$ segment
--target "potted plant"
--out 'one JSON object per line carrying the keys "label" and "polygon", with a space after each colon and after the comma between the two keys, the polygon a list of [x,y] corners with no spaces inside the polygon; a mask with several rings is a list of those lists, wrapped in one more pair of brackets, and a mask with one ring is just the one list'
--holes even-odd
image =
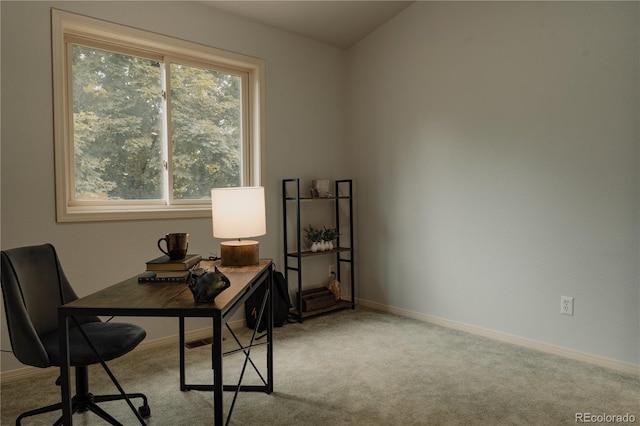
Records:
{"label": "potted plant", "polygon": [[309,224],[308,228],[304,228],[305,233],[306,237],[311,243],[310,251],[314,252],[319,251],[319,245],[323,240],[323,229],[314,228]]}
{"label": "potted plant", "polygon": [[324,240],[326,245],[326,249],[328,250],[332,250],[333,248],[333,240],[335,240],[338,235],[338,230],[334,227],[326,228],[328,227],[323,227],[322,234],[322,240]]}

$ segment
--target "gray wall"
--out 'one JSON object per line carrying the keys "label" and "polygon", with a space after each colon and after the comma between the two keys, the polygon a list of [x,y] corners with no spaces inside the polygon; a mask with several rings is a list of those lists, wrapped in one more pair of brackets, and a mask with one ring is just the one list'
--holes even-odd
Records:
{"label": "gray wall", "polygon": [[[417,2],[349,52],[348,140],[359,197],[359,297],[369,301],[639,365],[639,149],[639,4],[634,2]],[[575,297],[575,317],[560,315],[560,295]]]}
{"label": "gray wall", "polygon": [[[266,156],[267,235],[259,238],[261,257],[272,257],[278,266],[282,266],[280,179],[290,177],[335,179],[341,166],[345,128],[346,52],[220,12],[196,2],[21,2],[1,1],[2,80],[1,247],[5,249],[25,245],[51,242],[56,246],[66,273],[79,294],[85,295],[142,271],[145,261],[160,254],[155,246],[158,238],[168,232],[189,232],[193,252],[205,254],[218,253],[219,241],[213,238],[211,219],[59,224],[55,222],[50,13],[52,7],[265,59],[267,77]],[[177,333],[177,321],[157,319],[131,319],[146,328],[150,339]],[[2,372],[20,367],[11,354],[2,353]],[[187,325],[193,329],[209,326],[211,322],[191,320]],[[4,350],[11,347],[3,324],[1,345]]]}

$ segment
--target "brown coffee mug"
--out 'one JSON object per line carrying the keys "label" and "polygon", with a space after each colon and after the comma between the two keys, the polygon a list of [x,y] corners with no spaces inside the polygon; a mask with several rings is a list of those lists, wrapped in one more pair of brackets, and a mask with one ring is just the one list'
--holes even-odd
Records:
{"label": "brown coffee mug", "polygon": [[[169,233],[171,234],[166,234],[166,236],[158,240],[157,245],[160,251],[169,256],[170,259],[175,260],[184,259],[187,254],[189,239],[189,233]],[[167,250],[165,251],[162,247],[160,242],[164,241],[166,245]]]}

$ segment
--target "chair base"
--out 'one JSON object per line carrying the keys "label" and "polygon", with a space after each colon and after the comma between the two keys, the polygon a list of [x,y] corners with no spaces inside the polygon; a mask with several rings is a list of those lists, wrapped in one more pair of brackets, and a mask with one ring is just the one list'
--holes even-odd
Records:
{"label": "chair base", "polygon": [[[72,413],[91,411],[104,420],[114,426],[121,426],[123,425],[96,404],[105,402],[137,398],[141,398],[144,402],[138,409],[140,416],[146,418],[150,416],[150,408],[148,404],[147,397],[141,393],[132,393],[124,395],[120,394],[108,395],[94,395],[88,392],[88,370],[86,366],[76,367],[76,394],[72,399]],[[16,420],[16,426],[20,426],[22,419],[36,415],[59,410],[62,410],[62,403],[57,403],[51,405],[28,411],[21,414]],[[53,424],[56,426],[64,424],[62,416]]]}
{"label": "chair base", "polygon": [[[89,393],[81,402],[77,396],[72,399],[72,413],[91,411],[104,420],[114,426],[121,426],[123,425],[96,404],[98,403],[125,399],[123,395],[101,395],[95,396]],[[62,403],[58,403],[37,409],[31,410],[21,414],[16,420],[16,426],[20,426],[22,419],[36,415],[61,410],[62,408]],[[127,394],[127,398],[142,398],[144,402],[138,409],[141,417],[146,418],[150,416],[150,408],[147,403],[145,395],[140,393]],[[54,424],[56,426],[64,424],[61,416]]]}

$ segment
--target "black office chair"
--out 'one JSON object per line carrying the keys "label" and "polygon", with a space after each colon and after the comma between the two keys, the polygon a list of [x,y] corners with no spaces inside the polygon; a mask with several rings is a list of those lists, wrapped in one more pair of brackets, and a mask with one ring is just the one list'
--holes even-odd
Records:
{"label": "black office chair", "polygon": [[[1,284],[8,330],[14,355],[23,364],[43,368],[60,365],[57,308],[78,298],[65,276],[53,245],[46,245],[17,248],[1,252]],[[125,399],[125,395],[91,395],[88,388],[88,365],[99,363],[101,358],[105,362],[124,355],[136,347],[146,336],[145,330],[133,324],[105,322],[96,317],[77,317],[77,324],[70,320],[69,337],[70,366],[75,367],[76,394],[72,399],[73,412],[91,411],[114,426],[121,424],[95,403]],[[15,421],[19,425],[22,418],[62,409],[62,404],[58,403],[23,413]],[[142,398],[144,404],[137,409],[141,417],[149,417],[150,411],[146,396],[140,393],[126,394],[130,398]],[[78,329],[80,326],[99,353],[100,357],[96,355]],[[62,417],[55,424],[62,424]]]}

